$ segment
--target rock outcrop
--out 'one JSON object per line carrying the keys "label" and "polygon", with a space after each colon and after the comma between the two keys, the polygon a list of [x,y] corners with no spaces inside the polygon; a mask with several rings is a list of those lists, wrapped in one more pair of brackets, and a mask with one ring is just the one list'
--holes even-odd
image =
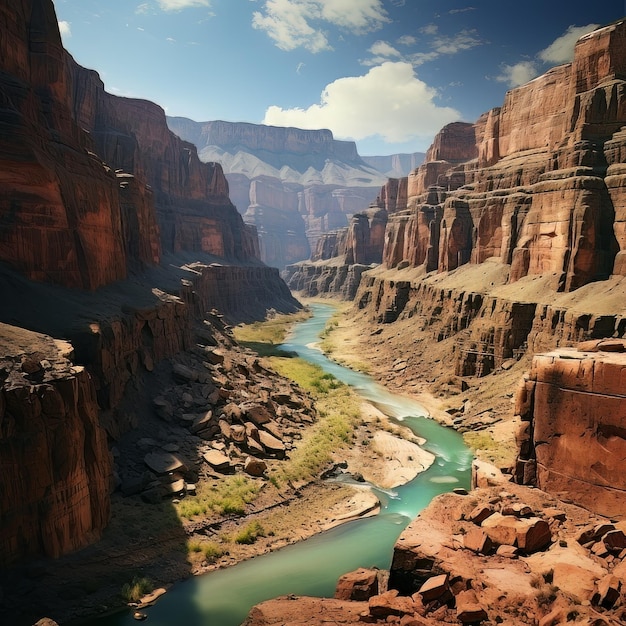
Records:
{"label": "rock outcrop", "polygon": [[99,422],[99,410],[93,381],[84,367],[74,366],[70,360],[72,347],[69,343],[0,323],[0,376],[2,380],[0,391],[0,453],[2,472],[0,495],[0,566],[5,566],[16,559],[39,554],[55,557],[81,547],[97,538],[108,522],[110,509],[109,499],[111,460],[105,432]]}
{"label": "rock outcrop", "polygon": [[534,485],[563,499],[574,501],[597,513],[611,517],[621,517],[626,515],[625,485],[622,471],[626,445],[626,399],[623,392],[623,379],[626,368],[626,341],[606,339],[583,343],[576,348],[562,348],[534,357],[530,371],[521,385],[517,395],[516,412],[523,421],[518,437],[520,452],[515,473],[516,480],[521,483]]}
{"label": "rock outcrop", "polygon": [[[425,626],[437,626],[443,623],[462,624],[496,623],[549,625],[569,623],[619,625],[624,618],[624,593],[626,575],[621,544],[624,540],[622,525],[610,524],[578,507],[562,503],[537,489],[532,492],[514,485],[499,485],[474,491],[470,496],[447,494],[439,496],[403,531],[396,543],[388,578],[384,572],[362,569],[344,576],[339,581],[334,601],[291,596],[265,602],[252,609],[245,624],[251,626],[279,623],[291,626],[298,624],[321,624],[330,614],[335,622],[344,624],[389,623]],[[333,613],[325,614],[326,602]]]}
{"label": "rock outcrop", "polygon": [[2,62],[2,136],[0,140],[0,199],[3,225],[0,259],[30,278],[90,290],[126,277],[130,269],[158,264],[162,251],[195,250],[241,261],[253,260],[259,254],[254,234],[243,222],[228,197],[228,185],[219,164],[202,164],[193,145],[182,141],[168,130],[163,110],[151,102],[121,98],[106,93],[97,73],[80,67],[62,47],[52,3],[43,1],[24,0],[0,10],[4,34],[0,47]]}
{"label": "rock outcrop", "polygon": [[360,282],[361,274],[372,266],[380,263],[388,211],[374,207],[353,215],[348,228],[323,234],[318,241],[316,250],[309,261],[287,266],[282,273],[284,279],[294,291],[300,291],[308,296],[314,297],[320,294],[332,293],[344,299],[353,300]]}

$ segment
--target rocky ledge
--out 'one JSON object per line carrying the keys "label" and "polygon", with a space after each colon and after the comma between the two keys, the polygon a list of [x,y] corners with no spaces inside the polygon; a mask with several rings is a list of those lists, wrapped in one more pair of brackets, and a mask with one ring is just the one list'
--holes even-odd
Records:
{"label": "rocky ledge", "polygon": [[334,599],[315,599],[290,596],[262,603],[251,611],[244,626],[257,626],[337,623],[346,624],[399,624],[403,626],[439,626],[443,623],[458,624],[529,624],[546,626],[569,623],[609,626],[622,624],[626,616],[624,605],[626,585],[626,525],[612,523],[579,507],[561,502],[545,492],[503,483],[477,489],[467,495],[447,494],[437,497],[402,534],[396,544],[390,572],[360,570],[346,575],[339,580]]}

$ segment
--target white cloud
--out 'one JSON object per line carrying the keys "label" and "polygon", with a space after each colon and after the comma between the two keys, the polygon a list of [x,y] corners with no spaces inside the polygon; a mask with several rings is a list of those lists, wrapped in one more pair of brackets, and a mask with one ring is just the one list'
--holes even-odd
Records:
{"label": "white cloud", "polygon": [[[417,52],[404,54],[385,41],[377,41],[368,50],[373,56],[360,62],[366,66],[377,66],[390,59],[407,62],[416,67],[444,55],[453,55],[480,45],[484,43],[475,30],[464,30],[452,36],[439,35],[437,25],[432,24],[419,29],[423,35],[432,38],[429,45],[431,49],[427,52]],[[410,45],[418,42],[411,35],[398,39],[398,44]]]}
{"label": "white cloud", "polygon": [[411,35],[403,35],[396,40],[399,45],[408,46],[414,45],[418,42],[417,38]]}
{"label": "white cloud", "polygon": [[447,12],[452,15],[455,14],[467,12],[476,10],[476,7],[471,6],[459,9],[452,9]]}
{"label": "white cloud", "polygon": [[61,37],[65,40],[66,39],[70,38],[72,34],[71,31],[71,24],[68,22],[63,20],[58,22],[59,29]]}
{"label": "white cloud", "polygon": [[178,11],[186,8],[205,7],[210,7],[210,0],[157,0],[158,4],[163,11]]}
{"label": "white cloud", "polygon": [[482,44],[483,42],[478,35],[477,30],[463,30],[453,36],[446,36],[440,35],[435,38],[433,43],[435,51],[441,54],[455,54],[461,51],[468,50]]}
{"label": "white cloud", "polygon": [[565,33],[559,37],[551,44],[546,48],[538,53],[539,59],[545,63],[556,64],[560,64],[572,61],[574,56],[574,50],[576,42],[583,35],[599,27],[599,24],[588,24],[588,25],[577,27],[571,24]]}
{"label": "white cloud", "polygon": [[522,61],[512,65],[505,64],[501,66],[501,74],[495,77],[496,81],[505,83],[511,88],[519,86],[528,82],[540,74],[536,64],[532,61]]}
{"label": "white cloud", "polygon": [[370,52],[375,55],[378,55],[384,57],[400,57],[401,53],[395,48],[386,42],[381,40],[377,40],[369,49],[369,53]]}
{"label": "white cloud", "polygon": [[505,64],[501,66],[501,74],[495,77],[496,81],[505,83],[510,87],[516,87],[526,83],[540,74],[542,64],[551,66],[568,62],[573,60],[576,41],[585,34],[597,28],[597,23],[578,27],[571,25],[564,34],[558,37],[547,47],[536,54],[534,60],[524,60],[511,65]]}
{"label": "white cloud", "polygon": [[267,109],[263,123],[271,125],[292,126],[307,129],[330,128],[336,137],[359,140],[377,135],[390,143],[408,142],[421,138],[429,139],[445,124],[460,119],[460,113],[451,107],[439,107],[435,102],[437,92],[417,77],[411,64],[404,62],[393,62],[389,61],[371,69],[363,76],[339,78],[327,86],[321,96],[321,103],[312,105],[307,108],[283,109],[274,105]]}
{"label": "white cloud", "polygon": [[265,31],[279,48],[287,51],[302,47],[314,53],[332,49],[327,33],[324,29],[330,26],[338,27],[355,34],[362,34],[377,30],[389,20],[380,0],[266,0],[262,11],[254,11],[253,16],[253,27]]}

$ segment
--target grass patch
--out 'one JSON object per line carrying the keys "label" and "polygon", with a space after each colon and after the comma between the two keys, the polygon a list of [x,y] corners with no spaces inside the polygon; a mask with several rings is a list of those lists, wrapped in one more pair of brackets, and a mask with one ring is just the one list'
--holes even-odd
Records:
{"label": "grass patch", "polygon": [[135,576],[129,583],[125,583],[122,587],[121,592],[122,597],[127,603],[132,602],[138,602],[142,597],[154,590],[154,586],[151,580],[145,577]]}
{"label": "grass patch", "polygon": [[265,531],[262,525],[257,520],[249,523],[240,530],[237,533],[234,537],[234,541],[235,543],[248,545],[256,542],[257,538],[265,536]]}
{"label": "grass patch", "polygon": [[189,519],[198,516],[210,514],[227,515],[242,515],[245,511],[246,505],[254,500],[259,490],[259,486],[245,476],[230,476],[215,483],[209,484],[200,484],[197,495],[185,498],[175,505],[179,517]]}
{"label": "grass patch", "polygon": [[186,546],[189,554],[202,554],[205,560],[210,563],[213,562],[225,554],[226,550],[220,546],[217,542],[211,541],[188,540]]}
{"label": "grass patch", "polygon": [[270,359],[270,365],[279,374],[295,382],[303,389],[316,397],[327,395],[331,390],[346,387],[331,374],[326,372],[320,367],[298,357],[275,356]]}
{"label": "grass patch", "polygon": [[299,322],[303,321],[312,315],[309,310],[305,309],[296,313],[290,314],[277,314],[266,320],[245,325],[239,325],[233,329],[234,336],[237,342],[255,351],[261,356],[268,356],[278,353],[276,346],[283,343],[292,325]]}
{"label": "grass patch", "polygon": [[314,425],[309,428],[296,448],[291,453],[289,458],[271,473],[270,479],[274,485],[279,485],[291,481],[306,481],[316,477],[332,462],[334,452],[351,444],[355,429],[360,420],[360,400],[350,388],[343,386],[330,390],[324,395],[318,397],[316,404],[320,418]]}
{"label": "grass patch", "polygon": [[463,434],[463,438],[466,445],[481,459],[498,466],[502,465],[506,465],[511,462],[511,451],[504,444],[497,442],[489,432],[485,431],[472,431]]}

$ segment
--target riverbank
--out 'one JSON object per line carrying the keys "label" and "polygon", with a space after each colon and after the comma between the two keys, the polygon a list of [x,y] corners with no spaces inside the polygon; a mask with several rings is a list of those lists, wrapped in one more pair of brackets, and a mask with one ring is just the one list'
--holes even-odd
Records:
{"label": "riverbank", "polygon": [[[429,416],[444,425],[453,427],[463,433],[466,443],[480,459],[504,468],[513,466],[517,452],[515,438],[518,422],[514,415],[513,406],[514,392],[531,362],[524,358],[505,369],[501,369],[484,378],[464,380],[454,375],[450,364],[451,340],[437,341],[418,328],[411,319],[399,320],[392,324],[374,324],[353,306],[352,302],[339,303],[339,314],[334,317],[332,327],[324,338],[323,347],[330,358],[343,365],[367,374],[394,393],[414,400],[423,406]],[[336,302],[331,299],[302,297],[300,293],[295,295],[303,304]]]}
{"label": "riverbank", "polygon": [[[368,482],[383,488],[393,488],[410,480],[430,465],[433,456],[418,447],[420,442],[409,430],[396,425],[368,402],[360,403],[358,423],[350,438],[350,445],[337,450],[331,459],[339,471],[356,479],[352,484],[317,479],[279,484],[265,477],[248,478],[258,493],[242,514],[221,515],[217,513],[200,517],[182,518],[176,513],[176,499],[155,506],[136,496],[125,497],[118,490],[112,497],[112,519],[101,540],[85,549],[56,560],[41,559],[16,568],[0,582],[4,595],[15,607],[37,589],[38,604],[47,608],[45,614],[61,623],[93,623],[86,617],[121,608],[123,604],[120,592],[123,585],[135,581],[147,581],[155,588],[165,588],[182,579],[220,569],[303,540],[352,519],[376,514],[379,508],[378,499],[367,486]],[[149,409],[142,418],[148,419],[140,433],[127,443],[131,448],[143,443],[163,426]],[[235,352],[223,352],[233,368],[252,363],[244,350],[242,356]],[[195,485],[200,490],[203,480],[217,486],[223,479],[217,472],[210,472]],[[159,385],[147,395],[163,393],[163,386]],[[126,455],[124,442],[120,441],[115,448]],[[282,463],[277,459],[268,459],[268,467]],[[305,430],[292,441],[295,446]],[[33,621],[15,621],[15,624],[29,624]]]}

